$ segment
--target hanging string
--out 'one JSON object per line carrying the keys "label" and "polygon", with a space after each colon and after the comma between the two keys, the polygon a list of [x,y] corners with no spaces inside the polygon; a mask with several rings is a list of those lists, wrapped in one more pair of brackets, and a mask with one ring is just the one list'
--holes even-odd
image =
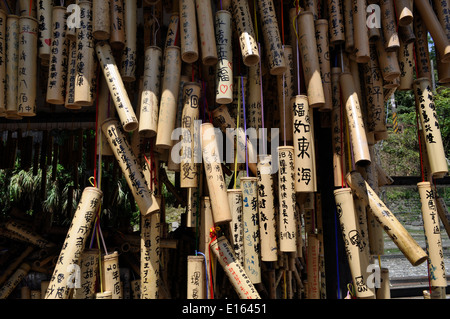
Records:
{"label": "hanging string", "polygon": [[248,157],[247,150],[247,128],[246,121],[247,123],[246,116],[245,97],[245,95],[243,81],[244,83],[242,75],[241,78],[241,86],[243,105],[243,110],[244,120],[243,118],[244,124],[244,129],[245,135],[244,133],[245,143],[245,157],[246,169],[247,177],[249,177]]}

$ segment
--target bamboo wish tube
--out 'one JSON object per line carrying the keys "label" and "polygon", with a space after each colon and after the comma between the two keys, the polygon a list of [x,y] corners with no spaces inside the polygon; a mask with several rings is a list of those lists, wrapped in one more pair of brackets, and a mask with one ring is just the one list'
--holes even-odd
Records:
{"label": "bamboo wish tube", "polygon": [[143,174],[136,157],[133,153],[124,131],[122,127],[116,119],[110,118],[103,122],[102,126],[102,130],[106,137],[125,178],[140,211],[141,215],[146,215],[157,212],[160,208],[154,196],[150,191],[146,182]]}
{"label": "bamboo wish tube", "polygon": [[[51,0],[39,0],[37,7],[37,18],[39,22],[39,27],[38,48],[39,57],[43,60],[49,60],[51,53],[52,30],[53,22],[53,5]],[[65,22],[64,25],[59,26],[62,28],[66,27]]]}
{"label": "bamboo wish tube", "polygon": [[68,54],[68,44],[69,40],[65,37],[67,27],[66,22],[66,7],[58,6],[53,7],[52,22],[52,30],[50,59],[49,73],[46,96],[46,101],[51,104],[63,105],[65,101],[65,96],[67,72]]}
{"label": "bamboo wish tube", "polygon": [[228,189],[227,192],[228,198],[232,219],[230,222],[230,243],[234,250],[235,256],[242,266],[244,266],[244,230],[242,220],[243,222],[243,198],[241,189]]}
{"label": "bamboo wish tube", "polygon": [[325,97],[322,83],[319,60],[317,48],[313,15],[310,11],[301,11],[298,16],[297,21],[298,19],[299,47],[299,51],[301,58],[307,93],[309,104],[312,108],[319,108],[324,106],[325,102]]}
{"label": "bamboo wish tube", "polygon": [[97,40],[108,40],[110,37],[110,32],[111,28],[110,23],[111,19],[110,18],[110,0],[93,0],[92,3],[93,15],[95,18],[92,25],[93,31],[93,37]]}
{"label": "bamboo wish tube", "polygon": [[414,46],[415,53],[416,59],[416,72],[417,78],[427,77],[431,81],[432,77],[431,73],[431,69],[430,56],[428,46],[428,31],[426,26],[423,20],[420,15],[416,12],[416,8],[414,11],[414,20],[413,24],[414,32],[416,36],[416,40]]}
{"label": "bamboo wish tube", "polygon": [[204,256],[187,256],[187,299],[205,299],[206,295],[206,288],[204,284],[205,278],[205,273]]}
{"label": "bamboo wish tube", "polygon": [[180,22],[180,35],[181,55],[181,59],[186,63],[193,63],[197,61],[199,56],[198,45],[198,38],[196,16],[195,0],[179,0]]}
{"label": "bamboo wish tube", "polygon": [[99,251],[98,249],[85,249],[82,254],[80,262],[80,271],[81,275],[80,282],[80,286],[75,288],[73,294],[73,299],[93,299],[95,294],[96,280],[98,279]]}
{"label": "bamboo wish tube", "polygon": [[430,182],[419,182],[417,185],[421,203],[421,208],[428,258],[428,266],[430,277],[431,287],[447,287],[447,282],[444,261],[444,257],[442,241],[440,230],[439,218],[436,218],[438,214],[435,196],[435,192],[432,190]]}
{"label": "bamboo wish tube", "polygon": [[372,213],[375,218],[389,236],[414,267],[422,263],[426,260],[427,256],[423,250],[381,200],[378,196],[362,177],[360,173],[353,171],[347,174],[346,179],[351,188],[355,191],[356,195],[365,201],[365,204],[369,206]]}
{"label": "bamboo wish tube", "polygon": [[123,293],[120,282],[119,267],[119,255],[117,251],[107,254],[103,255],[101,264],[102,270],[101,268],[102,284],[102,291],[111,291],[112,294],[111,299],[123,299]]}
{"label": "bamboo wish tube", "polygon": [[353,11],[352,6],[353,0],[341,0],[341,2],[343,9],[344,22],[345,38],[345,51],[348,52],[352,52],[355,48],[355,44],[354,31],[353,33],[354,26]]}
{"label": "bamboo wish tube", "polygon": [[418,111],[421,125],[422,126],[425,139],[425,142],[431,173],[434,178],[441,178],[448,173],[448,167],[445,155],[440,127],[438,121],[433,98],[433,93],[431,89],[430,81],[426,78],[420,78],[414,81],[414,91],[416,99],[416,107]]}
{"label": "bamboo wish tube", "polygon": [[437,194],[436,197],[436,204],[439,217],[446,231],[448,236],[450,237],[450,214],[443,197],[442,197]]}
{"label": "bamboo wish tube", "polygon": [[391,51],[398,50],[400,45],[399,38],[397,31],[397,27],[394,6],[394,0],[380,0],[380,4],[381,12],[380,10],[381,18],[381,22],[384,41],[384,44],[386,51]]}
{"label": "bamboo wish tube", "polygon": [[180,47],[174,46],[170,46],[165,49],[163,61],[164,67],[164,71],[163,75],[159,110],[158,121],[158,128],[156,138],[156,147],[169,148],[173,145],[172,137],[172,133],[175,128],[177,108],[180,85],[179,85],[181,77],[181,68]]}
{"label": "bamboo wish tube", "polygon": [[143,83],[143,88],[140,101],[139,126],[139,133],[147,137],[152,137],[156,135],[157,131],[159,107],[159,100],[161,85],[162,50],[156,46],[148,46],[145,51],[145,53]]}
{"label": "bamboo wish tube", "polygon": [[[293,86],[295,77],[293,67],[293,63],[287,63],[288,67],[285,73],[277,76],[277,86],[280,123],[280,134],[284,143],[291,144],[293,139],[293,122],[291,98],[294,96],[294,88]],[[256,99],[259,97],[256,107],[259,113],[257,117],[261,117],[261,89],[259,74],[259,68],[257,69],[259,89],[257,95],[252,93],[256,91],[251,85],[254,80],[250,77],[250,86],[249,88],[250,94],[249,101],[253,95],[256,95]],[[288,46],[284,46],[284,54],[287,61],[292,62],[292,46],[286,45]],[[254,127],[258,129],[261,125],[258,127]]]}
{"label": "bamboo wish tube", "polygon": [[[450,22],[447,17],[450,9],[450,0],[433,0],[433,8],[435,11],[438,19],[448,39],[450,39]],[[437,53],[436,57],[439,83],[450,83],[450,67],[448,63],[443,63],[440,59],[439,55]]]}
{"label": "bamboo wish tube", "polygon": [[329,40],[332,45],[339,45],[344,43],[345,41],[344,19],[342,1],[338,0],[328,0],[327,5],[328,3],[329,15],[329,30],[330,40]]}
{"label": "bamboo wish tube", "polygon": [[232,5],[231,10],[238,35],[240,47],[244,65],[250,66],[258,64],[260,60],[260,56],[257,43],[253,24],[248,3],[248,1],[244,0],[232,0]]}
{"label": "bamboo wish tube", "polygon": [[350,142],[352,146],[352,152],[355,163],[364,166],[368,165],[371,160],[370,155],[364,123],[362,116],[362,112],[357,94],[355,88],[354,80],[351,74],[346,72],[340,74],[340,85],[342,100],[345,105],[345,113],[349,124],[350,138]]}
{"label": "bamboo wish tube", "polygon": [[76,59],[77,53],[76,44],[76,40],[74,41],[70,40],[68,46],[68,54],[69,52],[68,59],[67,70],[66,89],[66,93],[64,106],[68,109],[81,109],[81,105],[77,104],[75,101],[74,93],[75,89],[76,73]]}
{"label": "bamboo wish tube", "polygon": [[200,41],[201,55],[202,63],[207,66],[215,65],[218,61],[218,57],[216,43],[215,39],[214,22],[213,13],[212,8],[211,1],[207,0],[196,0],[196,9],[198,32],[199,37]]}
{"label": "bamboo wish tube", "polygon": [[35,18],[23,16],[19,18],[19,47],[18,56],[23,58],[18,58],[18,87],[17,100],[18,110],[17,114],[21,116],[36,116],[37,73],[37,60],[36,62],[37,52],[38,22]]}
{"label": "bamboo wish tube", "polygon": [[333,149],[333,166],[334,186],[336,187],[343,186],[346,165],[345,164],[345,160],[343,142],[343,130],[341,122],[343,119],[343,112],[341,112],[341,101],[339,80],[339,76],[341,72],[341,68],[337,67],[333,67],[331,70],[332,92],[332,98],[333,108],[331,114],[331,121]]}
{"label": "bamboo wish tube", "polygon": [[398,24],[400,26],[406,26],[412,23],[413,21],[413,1],[409,0],[395,0],[394,2],[395,6],[395,10],[397,18]]}
{"label": "bamboo wish tube", "polygon": [[325,103],[320,109],[320,111],[331,111],[332,107],[331,86],[331,66],[330,62],[329,39],[329,29],[328,20],[324,19],[315,20],[316,35],[316,39],[318,51],[318,55],[321,75],[324,94],[325,99]]}
{"label": "bamboo wish tube", "polygon": [[[103,123],[107,119],[115,116],[115,108],[113,104],[108,85],[104,76],[100,74],[100,85],[98,99],[97,123]],[[97,155],[101,153],[103,157],[104,156],[112,156],[114,155],[108,142],[106,137],[102,131],[101,126],[99,125],[97,133],[100,138],[97,139]]]}
{"label": "bamboo wish tube", "polygon": [[115,62],[111,48],[107,42],[98,42],[95,48],[100,65],[100,66],[107,81],[111,96],[113,97],[113,101],[115,105],[117,114],[121,122],[123,128],[127,133],[135,130],[138,128],[139,124],[132,105],[120,75],[119,71]]}
{"label": "bamboo wish tube", "polygon": [[353,26],[356,60],[357,63],[367,63],[370,58],[368,33],[366,21],[366,0],[354,0],[352,8],[353,10],[353,20],[354,28]]}
{"label": "bamboo wish tube", "polygon": [[110,34],[109,43],[111,47],[115,50],[120,50],[124,48],[126,39],[125,38],[124,11],[123,13],[123,0],[110,0]]}
{"label": "bamboo wish tube", "polygon": [[124,9],[125,39],[125,45],[122,53],[121,70],[122,80],[125,82],[132,82],[136,80],[136,76],[135,75],[136,71],[137,55],[137,11],[137,0],[124,0]]}
{"label": "bamboo wish tube", "polygon": [[232,16],[229,11],[221,10],[216,12],[215,19],[216,40],[218,60],[216,67],[216,82],[215,80],[216,90],[215,101],[219,104],[230,104],[233,100],[233,73],[232,64],[233,60],[232,39]]}
{"label": "bamboo wish tube", "polygon": [[413,90],[414,73],[414,68],[415,64],[414,57],[414,43],[407,44],[400,40],[400,46],[398,54],[399,65],[400,71],[400,84],[397,90]]}
{"label": "bamboo wish tube", "polygon": [[285,58],[283,54],[282,43],[274,4],[273,0],[258,0],[257,3],[261,20],[261,24],[267,55],[269,71],[271,75],[280,75],[286,72],[286,67],[287,69]]}
{"label": "bamboo wish tube", "polygon": [[18,58],[19,36],[19,17],[15,15],[8,15],[6,22],[6,54],[5,58],[6,66],[6,72],[5,76],[6,80],[5,85],[5,107],[7,112],[17,113],[17,105],[18,73]]}
{"label": "bamboo wish tube", "polygon": [[231,246],[227,239],[223,236],[214,239],[211,243],[211,249],[213,253],[217,258],[220,264],[224,270],[240,299],[261,299],[260,295],[252,283],[250,279],[242,267],[237,260],[234,254]]}
{"label": "bamboo wish tube", "polygon": [[400,76],[400,69],[398,63],[397,52],[393,51],[386,51],[383,42],[383,36],[375,42],[376,54],[377,54],[380,67],[383,79],[387,82],[395,80],[396,78]]}
{"label": "bamboo wish tube", "polygon": [[6,49],[7,27],[7,16],[4,11],[0,9],[0,57],[1,61],[0,66],[0,92],[2,92],[0,99],[0,112],[3,113],[6,111],[6,102],[5,91],[5,86],[7,78],[6,73]]}
{"label": "bamboo wish tube", "polygon": [[77,209],[73,218],[62,249],[60,253],[44,299],[68,299],[71,288],[73,277],[72,271],[74,271],[73,265],[78,265],[87,240],[93,226],[95,218],[101,203],[103,195],[102,191],[95,187],[86,187],[83,191]]}
{"label": "bamboo wish tube", "polygon": [[29,264],[24,262],[20,266],[3,285],[0,289],[0,299],[6,299],[13,291],[18,285],[25,277],[28,273],[30,271],[31,267]]}

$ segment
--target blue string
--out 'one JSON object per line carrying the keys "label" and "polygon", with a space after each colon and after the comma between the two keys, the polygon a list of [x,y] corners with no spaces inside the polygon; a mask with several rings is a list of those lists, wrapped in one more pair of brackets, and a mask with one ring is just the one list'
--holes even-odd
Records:
{"label": "blue string", "polygon": [[338,234],[337,224],[337,220],[336,215],[337,217],[337,211],[335,207],[334,213],[335,212],[334,216],[335,222],[335,233],[336,251],[336,259],[337,277],[338,289],[337,291],[338,295],[338,299],[341,299],[340,292],[340,281],[339,272],[340,274],[339,268],[339,264],[338,241],[338,237],[337,232]]}
{"label": "blue string", "polygon": [[196,250],[195,252],[196,256],[197,254],[201,254],[204,258],[205,264],[205,268],[206,284],[206,291],[207,299],[209,299],[209,295],[208,290],[209,285],[208,282],[209,282],[207,269],[207,263],[205,254],[203,254],[203,253]]}

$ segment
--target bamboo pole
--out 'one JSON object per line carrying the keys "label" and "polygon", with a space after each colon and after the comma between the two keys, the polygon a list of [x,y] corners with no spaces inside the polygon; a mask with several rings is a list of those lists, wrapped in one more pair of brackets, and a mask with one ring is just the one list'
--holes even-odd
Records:
{"label": "bamboo pole", "polygon": [[93,0],[92,3],[93,15],[95,18],[92,25],[93,31],[93,37],[97,40],[108,40],[110,37],[111,25],[110,27],[111,19],[110,0]]}
{"label": "bamboo pole", "polygon": [[6,299],[24,278],[27,275],[31,268],[29,264],[24,262],[19,267],[3,285],[0,290],[0,299]]}
{"label": "bamboo pole", "polygon": [[217,64],[218,60],[217,50],[215,38],[214,23],[211,1],[207,0],[196,0],[196,12],[197,18],[198,36],[199,34],[202,63],[207,66],[213,66]]}
{"label": "bamboo pole", "polygon": [[195,0],[179,0],[180,22],[180,37],[181,55],[181,59],[186,63],[193,63],[197,61],[199,56],[198,45],[198,37],[196,17]]}
{"label": "bamboo pole", "polygon": [[187,256],[187,299],[206,299],[206,287],[204,286],[205,278],[205,269],[204,260],[203,256]]}
{"label": "bamboo pole", "polygon": [[122,80],[125,82],[132,82],[136,81],[137,55],[137,0],[124,0],[124,16],[125,38],[125,44],[124,48],[122,52],[121,71]]}

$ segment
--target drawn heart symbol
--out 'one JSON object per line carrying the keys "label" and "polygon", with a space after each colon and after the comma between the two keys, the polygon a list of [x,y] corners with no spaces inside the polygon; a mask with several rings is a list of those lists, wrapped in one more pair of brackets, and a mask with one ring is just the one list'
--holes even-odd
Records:
{"label": "drawn heart symbol", "polygon": [[187,89],[185,93],[186,93],[186,95],[190,96],[192,94],[193,90],[192,88],[188,89]]}
{"label": "drawn heart symbol", "polygon": [[227,92],[228,88],[228,86],[223,84],[221,85],[220,86],[220,90],[222,94],[225,94]]}
{"label": "drawn heart symbol", "polygon": [[49,46],[50,46],[51,40],[50,38],[46,39],[43,41]]}

